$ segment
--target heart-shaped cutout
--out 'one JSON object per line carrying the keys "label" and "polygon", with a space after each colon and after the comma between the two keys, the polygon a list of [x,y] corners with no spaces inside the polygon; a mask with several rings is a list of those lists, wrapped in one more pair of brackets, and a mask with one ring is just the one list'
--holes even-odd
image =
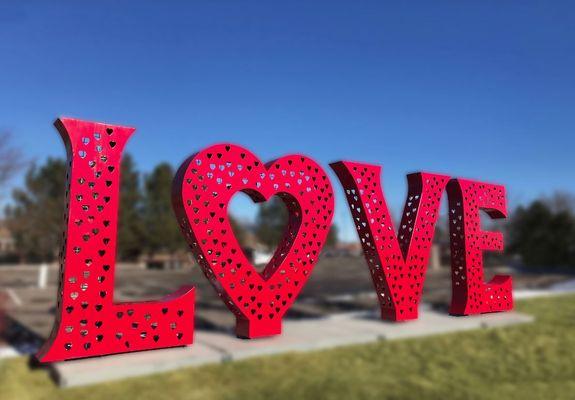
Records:
{"label": "heart-shaped cutout", "polygon": [[[230,221],[234,234],[246,256],[261,275],[264,269],[275,253],[288,226],[288,210],[285,204],[277,195],[264,202],[258,202],[253,200],[249,195],[239,192],[234,195],[231,200],[228,208]],[[238,219],[233,210],[241,210],[243,215],[242,220]]]}
{"label": "heart-shaped cutout", "polygon": [[[246,149],[231,144],[223,144],[210,147],[190,157],[180,168],[175,179],[173,202],[175,211],[186,240],[203,271],[227,306],[237,317],[236,333],[242,337],[251,338],[281,334],[281,319],[299,294],[315,266],[331,226],[334,202],[332,186],[326,172],[312,159],[299,155],[288,155],[264,165],[258,158]],[[275,194],[284,201],[289,213],[288,227],[273,257],[260,275],[246,257],[234,235],[228,216],[228,206],[231,198],[239,191],[246,193],[256,202],[267,201]]]}

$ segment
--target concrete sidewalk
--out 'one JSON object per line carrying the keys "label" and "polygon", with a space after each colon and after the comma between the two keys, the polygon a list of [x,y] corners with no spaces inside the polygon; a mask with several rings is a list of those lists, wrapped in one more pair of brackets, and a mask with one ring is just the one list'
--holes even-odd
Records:
{"label": "concrete sidewalk", "polygon": [[489,314],[465,317],[455,317],[421,307],[419,319],[411,322],[399,323],[384,322],[367,313],[353,313],[339,314],[320,319],[284,321],[283,333],[280,337],[252,340],[238,339],[228,334],[203,331],[197,331],[195,335],[195,343],[188,347],[159,350],[56,363],[51,365],[52,374],[58,383],[64,387],[86,385],[174,370],[179,368],[231,361],[266,355],[327,349],[340,346],[368,343],[380,340],[391,340],[426,336],[484,328],[492,328],[532,322],[534,317],[514,312]]}

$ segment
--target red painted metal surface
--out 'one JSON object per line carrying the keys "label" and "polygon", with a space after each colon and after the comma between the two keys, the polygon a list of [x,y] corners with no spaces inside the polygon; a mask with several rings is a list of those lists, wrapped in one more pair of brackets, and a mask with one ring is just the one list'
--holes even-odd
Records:
{"label": "red painted metal surface", "polygon": [[382,319],[397,321],[416,319],[418,315],[418,305],[420,301],[436,222],[438,217],[441,196],[450,177],[426,173],[408,174],[408,193],[399,230],[397,235],[381,187],[380,166],[343,161],[331,164],[343,187],[362,246],[380,304]]}
{"label": "red painted metal surface", "polygon": [[482,231],[479,210],[483,210],[492,218],[503,218],[507,216],[505,188],[502,186],[460,179],[455,179],[450,181],[447,188],[449,202],[449,218],[451,249],[452,277],[452,302],[450,308],[450,313],[456,315],[468,315],[509,310],[513,309],[512,286],[512,277],[505,275],[497,275],[488,284],[484,283],[483,250],[503,250],[503,235],[499,232]]}
{"label": "red painted metal surface", "polygon": [[[176,178],[173,203],[182,230],[201,268],[226,305],[236,316],[236,332],[239,337],[253,338],[280,334],[282,317],[296,298],[311,274],[327,236],[333,215],[334,198],[330,181],[322,168],[311,159],[300,155],[288,155],[264,165],[257,157],[247,150],[235,145],[221,144],[207,148],[188,159],[180,169]],[[241,191],[246,193],[256,202],[266,201],[273,195],[280,197],[288,208],[289,221],[283,238],[272,258],[260,275],[246,257],[233,233],[228,216],[228,204],[233,195]]]}
{"label": "red painted metal surface", "polygon": [[42,362],[49,362],[127,352],[186,345],[192,343],[194,322],[194,288],[185,287],[159,301],[132,303],[114,303],[114,282],[120,178],[120,162],[125,144],[135,130],[131,128],[69,119],[56,120],[56,125],[66,145],[70,165],[68,174],[67,193],[66,229],[63,234],[63,247],[61,255],[61,274],[56,319],[52,334],[36,356]]}

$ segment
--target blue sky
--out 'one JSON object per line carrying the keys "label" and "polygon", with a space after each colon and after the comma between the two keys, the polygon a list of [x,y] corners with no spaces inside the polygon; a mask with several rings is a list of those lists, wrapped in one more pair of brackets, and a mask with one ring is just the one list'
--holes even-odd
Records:
{"label": "blue sky", "polygon": [[[575,132],[575,3],[566,1],[333,1],[156,1],[40,2],[3,1],[0,5],[0,129],[12,131],[15,141],[30,159],[41,161],[49,156],[64,156],[64,150],[51,122],[60,115],[135,126],[137,131],[128,148],[144,172],[162,160],[177,165],[190,154],[210,144],[227,141],[242,144],[266,160],[291,152],[308,154],[324,165],[345,158],[384,165],[384,188],[390,205],[398,210],[404,201],[406,172],[424,170],[506,184],[511,205],[559,190],[575,191]],[[335,221],[344,229],[344,238],[355,239],[353,230],[338,182],[333,179],[338,198]],[[246,200],[233,203],[236,214],[254,215]]]}

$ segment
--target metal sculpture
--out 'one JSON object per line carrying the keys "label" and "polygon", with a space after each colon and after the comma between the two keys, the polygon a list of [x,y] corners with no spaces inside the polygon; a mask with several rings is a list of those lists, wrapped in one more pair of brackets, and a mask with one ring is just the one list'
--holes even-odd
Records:
{"label": "metal sculpture", "polygon": [[[246,149],[230,144],[221,144],[207,148],[188,159],[180,169],[175,180],[173,203],[181,228],[197,261],[225,304],[236,315],[236,334],[247,339],[280,334],[282,317],[295,300],[312,272],[328,234],[333,216],[334,199],[330,180],[321,167],[308,157],[297,155],[288,155],[264,165],[256,156]],[[289,221],[282,240],[270,261],[260,275],[243,252],[232,230],[228,215],[228,204],[232,197],[240,191],[246,193],[256,202],[263,202],[276,195],[286,204],[289,214]]]}
{"label": "metal sculpture", "polygon": [[438,217],[441,196],[450,177],[428,173],[417,173],[408,175],[408,193],[398,235],[396,233],[381,186],[381,166],[343,161],[331,164],[345,191],[346,198],[364,251],[364,255],[370,271],[380,305],[382,318],[398,322],[418,318],[418,305],[420,301],[436,222]]}
{"label": "metal sculpture", "polygon": [[131,128],[63,118],[55,123],[66,145],[69,163],[67,180],[65,226],[61,256],[61,274],[55,326],[49,338],[36,357],[42,362],[48,362],[192,344],[194,323],[194,289],[189,285],[158,301],[114,303],[114,282],[120,178],[120,162],[125,144],[136,129]]}
{"label": "metal sculpture", "polygon": [[452,300],[449,313],[456,315],[466,315],[511,310],[513,306],[512,289],[512,277],[505,275],[496,275],[488,284],[484,283],[483,250],[503,250],[503,235],[499,232],[482,231],[479,210],[483,210],[492,218],[503,218],[507,217],[505,190],[503,186],[454,178],[447,186],[449,209],[449,218],[452,272]]}
{"label": "metal sculpture", "polygon": [[[311,274],[328,235],[333,217],[334,197],[330,181],[324,170],[310,158],[299,155],[289,155],[264,164],[251,152],[237,145],[219,144],[205,149],[189,158],[180,168],[175,179],[172,202],[182,231],[201,268],[226,305],[236,315],[236,332],[239,337],[254,338],[281,334],[282,317],[294,302]],[[185,345],[193,343],[195,290],[187,285],[158,301],[114,303],[114,283],[121,160],[124,147],[134,128],[63,118],[55,123],[66,145],[69,162],[59,295],[53,332],[36,357],[42,362],[48,362]],[[397,235],[381,187],[380,166],[343,161],[331,165],[343,186],[380,303],[382,318],[397,321],[416,319],[442,194],[446,187],[448,191],[453,293],[450,313],[460,315],[510,310],[513,306],[511,277],[499,275],[484,284],[483,250],[500,250],[504,247],[501,233],[482,231],[478,210],[484,210],[493,218],[504,218],[507,213],[504,187],[428,173],[408,174],[408,195]],[[278,196],[287,206],[289,217],[283,238],[270,261],[261,273],[256,270],[242,250],[234,234],[228,215],[229,202],[237,192],[247,193],[256,203]]]}

